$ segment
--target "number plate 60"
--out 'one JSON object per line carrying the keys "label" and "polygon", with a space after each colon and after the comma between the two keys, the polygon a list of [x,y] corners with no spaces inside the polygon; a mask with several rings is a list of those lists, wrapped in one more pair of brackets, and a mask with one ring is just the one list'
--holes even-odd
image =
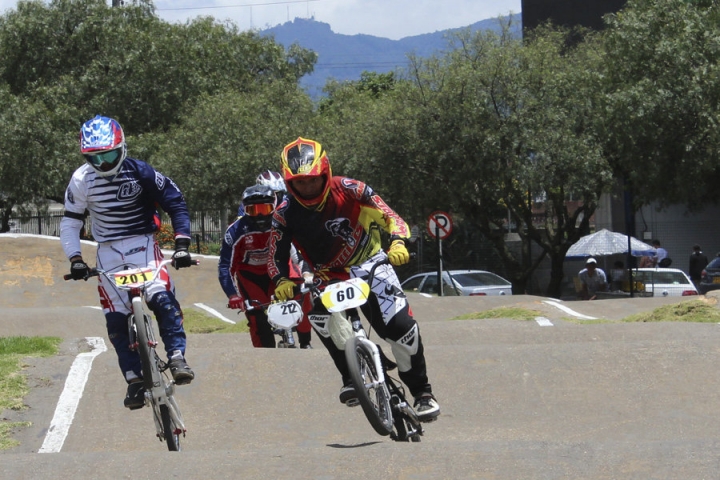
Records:
{"label": "number plate 60", "polygon": [[328,311],[333,312],[337,312],[360,306],[366,302],[369,295],[370,289],[369,285],[363,280],[359,278],[354,278],[345,281],[328,285],[321,296],[321,301]]}

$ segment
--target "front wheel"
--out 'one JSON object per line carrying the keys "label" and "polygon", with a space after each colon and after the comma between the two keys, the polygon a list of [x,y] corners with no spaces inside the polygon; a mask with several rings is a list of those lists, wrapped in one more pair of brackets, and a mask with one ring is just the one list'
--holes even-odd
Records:
{"label": "front wheel", "polygon": [[378,384],[379,375],[373,357],[373,353],[370,347],[358,337],[351,337],[347,342],[345,349],[345,354],[351,378],[359,401],[368,420],[377,433],[384,436],[390,435],[393,428],[393,421],[390,400],[390,394],[385,382]]}
{"label": "front wheel", "polygon": [[180,438],[181,430],[175,426],[171,416],[167,405],[159,405],[161,421],[162,421],[164,437],[169,451],[180,451]]}

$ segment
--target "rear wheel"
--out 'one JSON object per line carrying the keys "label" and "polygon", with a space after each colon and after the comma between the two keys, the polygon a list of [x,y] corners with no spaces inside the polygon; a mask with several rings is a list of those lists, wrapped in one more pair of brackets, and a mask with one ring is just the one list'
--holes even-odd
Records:
{"label": "rear wheel", "polygon": [[390,394],[385,383],[377,384],[379,376],[374,362],[371,349],[359,337],[351,337],[346,344],[345,353],[350,375],[359,401],[368,420],[377,433],[384,436],[390,435],[393,428],[393,421],[390,400]]}

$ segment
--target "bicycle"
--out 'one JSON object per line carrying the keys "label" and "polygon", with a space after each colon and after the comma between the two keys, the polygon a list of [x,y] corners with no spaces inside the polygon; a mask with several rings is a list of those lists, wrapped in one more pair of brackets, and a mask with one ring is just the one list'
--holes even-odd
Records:
{"label": "bicycle", "polygon": [[[119,290],[129,292],[133,313],[128,316],[128,326],[131,349],[138,351],[141,359],[141,366],[145,395],[145,405],[152,407],[157,436],[161,442],[165,441],[169,451],[180,451],[180,436],[185,437],[186,429],[182,415],[174,395],[175,391],[175,383],[168,371],[170,366],[161,359],[156,350],[158,343],[155,336],[152,317],[146,313],[143,304],[144,293],[148,285],[153,282],[161,270],[173,260],[167,259],[160,262],[156,268],[146,267],[129,268],[125,265],[115,268],[125,268],[117,271],[113,269],[105,270],[93,268],[83,280],[102,275]],[[71,275],[64,275],[65,280],[71,280]],[[193,261],[193,265],[197,265],[197,261]],[[142,318],[142,323],[136,320]]]}
{"label": "bicycle", "polygon": [[[325,327],[338,348],[344,350],[350,373],[357,395],[357,404],[361,405],[364,413],[374,430],[382,436],[389,436],[396,441],[419,442],[425,431],[414,409],[406,399],[405,390],[400,381],[389,376],[387,372],[395,368],[396,364],[386,357],[378,345],[369,339],[356,308],[367,302],[376,267],[390,263],[386,259],[372,266],[367,281],[355,278],[325,285],[317,279],[312,285],[304,284],[295,289],[298,294],[310,294],[313,300],[319,299],[330,314]],[[272,318],[274,323],[285,325],[297,325],[303,313],[300,305],[295,299],[284,302],[271,304],[268,310],[268,318]]]}

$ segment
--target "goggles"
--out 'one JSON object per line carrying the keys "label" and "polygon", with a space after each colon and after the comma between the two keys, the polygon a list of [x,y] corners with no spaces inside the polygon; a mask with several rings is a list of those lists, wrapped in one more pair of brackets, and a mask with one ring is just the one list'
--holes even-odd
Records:
{"label": "goggles", "polygon": [[85,154],[84,157],[90,164],[96,167],[101,167],[105,164],[110,165],[114,164],[119,158],[121,154],[121,148],[117,148],[109,151],[96,154]]}
{"label": "goggles", "polygon": [[266,216],[272,214],[275,208],[274,204],[268,203],[263,203],[259,204],[254,204],[244,205],[245,215],[252,216]]}

